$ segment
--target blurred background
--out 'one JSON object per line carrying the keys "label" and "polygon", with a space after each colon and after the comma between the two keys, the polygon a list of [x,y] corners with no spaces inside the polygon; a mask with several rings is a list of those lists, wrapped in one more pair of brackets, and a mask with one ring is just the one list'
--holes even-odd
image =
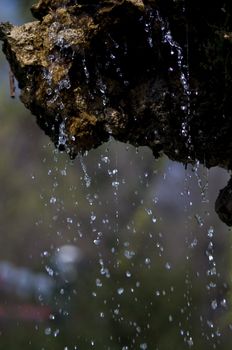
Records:
{"label": "blurred background", "polygon": [[[232,241],[230,229],[221,223],[214,212],[214,203],[220,188],[224,187],[229,177],[225,170],[217,168],[208,170],[197,164],[186,169],[182,165],[170,161],[165,157],[156,161],[148,148],[136,148],[112,140],[108,143],[71,162],[65,154],[59,154],[36,124],[35,119],[17,97],[11,100],[9,85],[9,67],[2,53],[0,53],[0,116],[1,120],[0,139],[0,349],[52,349],[57,350],[84,349],[109,349],[113,350],[146,349],[158,350],[187,349],[230,349],[232,336],[231,295]],[[30,7],[34,1],[26,0],[0,0],[0,20],[20,24],[31,20]]]}

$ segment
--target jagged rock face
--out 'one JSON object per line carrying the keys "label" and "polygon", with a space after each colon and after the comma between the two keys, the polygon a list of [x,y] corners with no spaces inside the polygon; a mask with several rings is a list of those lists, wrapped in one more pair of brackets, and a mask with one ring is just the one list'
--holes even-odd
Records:
{"label": "jagged rock face", "polygon": [[[231,155],[230,129],[231,114],[229,101],[231,89],[231,53],[230,14],[227,3],[221,8],[206,1],[203,5],[198,1],[188,1],[186,9],[183,1],[163,1],[121,0],[103,1],[40,0],[32,9],[32,13],[39,20],[19,27],[1,25],[1,37],[4,42],[4,50],[21,89],[21,99],[37,118],[38,123],[58,146],[65,149],[74,157],[78,152],[98,146],[112,135],[117,139],[137,145],[148,145],[157,157],[163,150],[170,158],[187,163],[197,159],[209,166],[220,165],[231,168]],[[227,140],[227,146],[222,150],[220,145]]]}
{"label": "jagged rock face", "polygon": [[3,42],[3,48],[21,90],[21,99],[37,118],[37,122],[59,148],[65,150],[73,157],[78,153],[98,146],[112,136],[117,139],[138,146],[145,145],[151,148],[156,158],[163,152],[172,159],[186,163],[193,163],[196,159],[210,167],[218,165],[230,169],[232,168],[232,111],[231,107],[232,79],[231,55],[232,41],[231,0],[213,3],[208,0],[203,1],[195,0],[103,0],[99,1],[71,0],[41,0],[32,7],[32,13],[37,20],[19,27],[15,27],[9,24],[0,24],[0,38]]}
{"label": "jagged rock face", "polygon": [[232,178],[231,178],[228,183],[226,187],[221,190],[215,203],[215,209],[221,220],[227,224],[228,226],[232,226]]}

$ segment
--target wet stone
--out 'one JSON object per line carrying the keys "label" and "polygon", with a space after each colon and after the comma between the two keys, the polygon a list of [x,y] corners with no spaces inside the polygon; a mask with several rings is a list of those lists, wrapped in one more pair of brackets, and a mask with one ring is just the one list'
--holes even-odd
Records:
{"label": "wet stone", "polygon": [[228,183],[226,187],[221,190],[215,203],[215,209],[221,220],[227,224],[228,226],[232,226],[232,178],[231,178]]}
{"label": "wet stone", "polygon": [[184,7],[183,0],[101,0],[96,2],[80,0],[39,0],[31,9],[36,20],[21,26],[14,26],[9,23],[0,23],[0,38],[3,42],[3,49],[21,90],[21,100],[36,118],[39,125],[51,139],[57,148],[68,153],[72,159],[78,154],[97,147],[112,137],[123,142],[128,142],[136,146],[147,146],[151,148],[155,157],[165,154],[171,159],[187,164],[197,161],[209,167],[218,165],[228,169],[232,169],[232,111],[231,104],[232,82],[232,36],[231,5],[229,0],[223,1],[223,11],[219,2],[189,0]]}

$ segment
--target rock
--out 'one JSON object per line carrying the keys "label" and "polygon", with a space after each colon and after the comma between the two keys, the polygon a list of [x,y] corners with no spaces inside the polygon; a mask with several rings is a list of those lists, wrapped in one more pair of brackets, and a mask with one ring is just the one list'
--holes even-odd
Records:
{"label": "rock", "polygon": [[232,226],[232,178],[231,178],[228,183],[226,187],[221,190],[215,203],[215,209],[221,220],[227,224],[228,226]]}
{"label": "rock", "polygon": [[232,34],[231,5],[230,0],[225,0],[222,7],[220,2],[193,0],[186,1],[180,0],[102,0],[98,1],[72,0],[41,0],[31,8],[36,21],[17,27],[8,23],[0,25],[0,38],[3,42],[3,49],[21,89],[21,99],[36,117],[39,125],[50,137],[57,147],[68,152],[73,159],[77,154],[98,146],[107,140],[111,136],[118,140],[138,146],[147,146],[151,148],[156,158],[164,153],[173,160],[179,161],[185,164],[193,163],[197,160],[209,167],[220,166],[228,169],[232,169],[232,110],[231,106],[232,84]]}

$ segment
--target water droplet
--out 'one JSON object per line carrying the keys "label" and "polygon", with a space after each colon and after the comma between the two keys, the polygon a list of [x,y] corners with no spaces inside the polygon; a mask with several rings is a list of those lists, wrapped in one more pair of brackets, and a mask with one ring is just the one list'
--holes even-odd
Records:
{"label": "water droplet", "polygon": [[209,320],[207,320],[207,324],[209,328],[214,328],[213,322]]}
{"label": "water droplet", "polygon": [[209,262],[210,261],[213,261],[214,259],[212,255],[210,254],[208,257]]}
{"label": "water droplet", "polygon": [[118,294],[121,295],[124,293],[124,288],[118,288],[117,291]]}
{"label": "water droplet", "polygon": [[46,265],[45,268],[46,272],[47,270],[48,275],[52,277],[54,274],[54,273],[53,269]]}
{"label": "water droplet", "polygon": [[61,90],[65,89],[69,89],[71,88],[71,84],[69,79],[68,78],[60,80],[58,86],[60,91]]}
{"label": "water droplet", "polygon": [[56,329],[53,334],[54,334],[54,337],[57,337],[59,335],[60,331],[59,329]]}
{"label": "water droplet", "polygon": [[211,308],[214,310],[216,310],[218,305],[216,300],[213,300],[211,303]]}
{"label": "water droplet", "polygon": [[51,330],[52,331],[50,327],[45,328],[45,332],[44,330],[45,335],[47,335],[47,336],[51,334]]}
{"label": "water droplet", "polygon": [[72,224],[73,223],[73,219],[69,217],[66,219],[67,223]]}
{"label": "water droplet", "polygon": [[101,241],[101,239],[99,238],[95,239],[93,240],[95,241],[93,241],[95,245],[98,245],[96,246],[100,245]]}
{"label": "water droplet", "polygon": [[226,299],[222,299],[221,303],[220,303],[222,307],[227,307],[227,303]]}
{"label": "water droplet", "polygon": [[214,229],[211,225],[210,228],[208,230],[208,237],[212,238],[214,233]]}
{"label": "water droplet", "polygon": [[128,259],[132,259],[134,257],[135,253],[134,251],[125,250],[124,252],[124,256]]}
{"label": "water droplet", "polygon": [[57,200],[56,197],[52,196],[50,199],[50,203],[53,204],[55,204]]}
{"label": "water droplet", "polygon": [[82,64],[84,72],[86,79],[87,84],[89,82],[90,74],[88,68],[86,64],[86,60],[84,57],[82,60]]}
{"label": "water droplet", "polygon": [[120,183],[117,181],[113,181],[112,183],[112,187],[115,187],[117,190]]}
{"label": "water droplet", "polygon": [[60,173],[62,176],[66,176],[67,174],[67,173],[66,169],[62,169],[61,171],[60,169]]}
{"label": "water droplet", "polygon": [[91,214],[91,221],[95,221],[96,219],[96,215],[95,214]]}
{"label": "water droplet", "polygon": [[202,227],[204,223],[204,222],[200,215],[199,214],[195,214],[195,217],[199,226]]}
{"label": "water droplet", "polygon": [[66,146],[67,140],[66,128],[65,121],[63,121],[60,123],[59,130],[58,146],[58,148],[61,146]]}
{"label": "water droplet", "polygon": [[145,212],[146,211],[148,215],[152,215],[152,210],[148,208],[145,208]]}
{"label": "water droplet", "polygon": [[190,337],[187,341],[188,346],[190,347],[194,345],[192,337]]}
{"label": "water droplet", "polygon": [[105,163],[108,164],[110,163],[110,160],[108,156],[102,156],[101,160],[103,160],[101,161]]}
{"label": "water droplet", "polygon": [[190,247],[192,248],[196,247],[198,243],[198,240],[196,238],[191,242]]}
{"label": "water droplet", "polygon": [[102,287],[103,284],[102,283],[100,279],[98,277],[96,280],[96,286],[98,287]]}
{"label": "water droplet", "polygon": [[48,96],[51,96],[53,92],[54,91],[50,88],[47,88],[46,92]]}

